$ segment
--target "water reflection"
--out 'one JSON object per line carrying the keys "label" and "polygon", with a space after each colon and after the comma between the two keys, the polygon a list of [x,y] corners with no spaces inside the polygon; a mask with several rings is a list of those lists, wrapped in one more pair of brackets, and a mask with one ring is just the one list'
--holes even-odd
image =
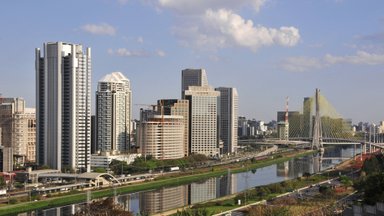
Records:
{"label": "water reflection", "polygon": [[[327,148],[323,155],[316,154],[290,160],[285,162],[254,170],[250,170],[246,172],[234,174],[229,173],[220,177],[214,178],[190,184],[144,192],[120,195],[115,197],[115,201],[121,205],[125,210],[137,213],[144,212],[150,214],[157,213],[188,205],[206,201],[231,194],[239,192],[252,187],[274,183],[302,176],[305,172],[312,173],[320,172],[319,171],[333,166],[341,162],[343,158],[352,157],[358,151],[352,146],[345,146],[341,147],[335,147]],[[19,215],[70,215],[75,213],[83,204],[77,204],[45,210],[39,210]]]}
{"label": "water reflection", "polygon": [[140,195],[140,208],[141,212],[150,214],[151,213],[156,213],[164,211],[169,209],[173,209],[178,207],[187,205],[188,204],[187,200],[188,194],[187,195],[188,189],[188,185],[183,185],[175,187],[167,188],[163,188],[155,191],[145,192]]}

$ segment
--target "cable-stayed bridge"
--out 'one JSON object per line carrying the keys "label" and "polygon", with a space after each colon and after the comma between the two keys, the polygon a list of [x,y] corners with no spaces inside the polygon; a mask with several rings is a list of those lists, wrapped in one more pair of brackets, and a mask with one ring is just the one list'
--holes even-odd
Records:
{"label": "cable-stayed bridge", "polygon": [[344,119],[328,101],[324,96],[320,94],[320,90],[316,89],[315,95],[312,97],[308,97],[304,98],[303,107],[302,111],[296,111],[290,112],[286,109],[285,113],[281,112],[278,115],[277,138],[269,139],[265,139],[262,141],[257,141],[257,143],[264,144],[279,144],[302,145],[316,149],[323,149],[324,145],[361,145],[362,150],[365,154],[367,147],[369,151],[375,151],[377,148],[384,149],[384,134],[376,134],[375,128],[368,133],[362,132],[357,132],[353,131],[351,120]]}

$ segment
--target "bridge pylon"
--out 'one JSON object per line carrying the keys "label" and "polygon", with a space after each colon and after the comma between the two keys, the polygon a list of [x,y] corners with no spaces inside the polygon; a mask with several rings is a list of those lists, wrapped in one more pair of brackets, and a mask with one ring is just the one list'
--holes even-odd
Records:
{"label": "bridge pylon", "polygon": [[322,139],[322,131],[321,120],[319,102],[320,90],[318,89],[316,89],[315,102],[315,115],[313,131],[312,145],[312,149],[317,149],[321,150],[323,148]]}

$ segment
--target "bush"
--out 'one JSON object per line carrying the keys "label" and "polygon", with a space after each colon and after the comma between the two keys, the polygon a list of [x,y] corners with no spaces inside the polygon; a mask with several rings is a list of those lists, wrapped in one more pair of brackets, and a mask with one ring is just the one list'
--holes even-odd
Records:
{"label": "bush", "polygon": [[15,204],[19,201],[15,198],[11,198],[9,201],[10,204]]}

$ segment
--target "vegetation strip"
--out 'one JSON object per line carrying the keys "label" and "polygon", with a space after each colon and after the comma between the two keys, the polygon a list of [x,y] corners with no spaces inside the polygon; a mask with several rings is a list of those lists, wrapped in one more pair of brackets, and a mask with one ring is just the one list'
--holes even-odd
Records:
{"label": "vegetation strip", "polygon": [[[188,176],[173,177],[175,176],[167,176],[163,179],[153,181],[135,185],[128,185],[120,187],[91,191],[91,199],[95,199],[114,195],[114,188],[118,194],[122,194],[158,189],[164,187],[176,186],[190,183],[213,177],[215,177],[227,174],[227,168],[223,167],[212,167],[212,171],[208,173],[186,174]],[[66,195],[33,202],[22,203],[0,207],[0,215],[10,215],[39,209],[43,209],[67,205],[77,203],[85,202],[87,198],[87,194],[82,192],[81,194]],[[299,153],[292,155],[275,159],[268,159],[264,161],[258,161],[252,164],[248,164],[243,167],[231,168],[231,173],[238,173],[275,164],[287,161],[293,158],[300,157],[314,153],[314,151],[308,151],[303,153]],[[236,165],[243,165],[240,163]]]}

